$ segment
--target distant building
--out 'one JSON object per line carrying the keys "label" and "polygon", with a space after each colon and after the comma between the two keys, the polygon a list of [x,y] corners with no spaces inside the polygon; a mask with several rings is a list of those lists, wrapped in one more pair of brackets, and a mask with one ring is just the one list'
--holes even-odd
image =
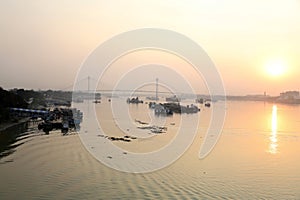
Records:
{"label": "distant building", "polygon": [[299,91],[288,91],[286,92],[280,93],[279,101],[280,100],[300,100],[300,95]]}

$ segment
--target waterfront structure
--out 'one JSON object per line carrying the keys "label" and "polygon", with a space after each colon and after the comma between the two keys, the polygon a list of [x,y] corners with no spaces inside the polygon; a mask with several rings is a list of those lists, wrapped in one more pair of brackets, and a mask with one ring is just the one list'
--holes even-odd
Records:
{"label": "waterfront structure", "polygon": [[279,98],[280,100],[295,99],[300,99],[300,95],[299,91],[288,91],[286,92],[280,93],[280,97]]}
{"label": "waterfront structure", "polygon": [[284,103],[300,103],[300,92],[298,91],[285,91],[287,92],[282,92],[277,100],[277,102]]}

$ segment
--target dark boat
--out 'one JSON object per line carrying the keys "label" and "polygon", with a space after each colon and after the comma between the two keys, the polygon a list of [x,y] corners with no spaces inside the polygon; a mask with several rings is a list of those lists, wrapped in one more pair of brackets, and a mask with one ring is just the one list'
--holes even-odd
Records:
{"label": "dark boat", "polygon": [[210,107],[212,105],[208,102],[206,102],[205,105],[205,107]]}
{"label": "dark boat", "polygon": [[127,103],[131,104],[130,103],[136,104],[143,103],[143,102],[141,99],[140,101],[138,97],[134,98],[131,99],[129,98],[127,99]]}

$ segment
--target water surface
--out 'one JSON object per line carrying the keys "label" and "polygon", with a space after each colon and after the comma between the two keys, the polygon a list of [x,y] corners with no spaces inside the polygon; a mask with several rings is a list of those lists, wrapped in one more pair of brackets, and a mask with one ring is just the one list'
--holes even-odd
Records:
{"label": "water surface", "polygon": [[[151,173],[135,174],[120,172],[104,165],[89,154],[87,150],[82,144],[78,134],[62,136],[60,132],[51,132],[49,136],[29,129],[21,133],[31,137],[20,137],[5,146],[12,146],[14,151],[0,158],[0,199],[33,199],[113,199],[117,198],[128,199],[266,199],[300,199],[300,158],[298,154],[300,150],[300,121],[299,117],[300,106],[278,105],[261,102],[229,102],[227,104],[227,115],[221,137],[214,149],[207,157],[201,160],[198,157],[199,150],[204,138],[209,122],[212,108],[201,107],[198,125],[197,134],[191,146],[177,161],[165,168]],[[195,123],[195,115],[175,115],[170,117],[155,119],[167,125],[167,133],[147,138],[134,140],[128,143],[122,142],[113,142],[125,151],[142,152],[150,152],[165,145],[176,136],[176,132],[180,124],[180,117],[190,118],[190,123]],[[110,111],[110,102],[103,100],[101,104],[96,105],[97,115],[103,129],[116,137],[123,134],[114,121],[114,117]],[[118,111],[129,112],[133,119],[149,122],[151,118],[151,112],[146,104],[128,106]],[[132,123],[126,131],[131,132],[136,131]],[[6,139],[1,136],[1,146]],[[1,154],[7,150],[1,149]],[[123,101],[123,99],[116,99],[116,101]],[[215,103],[216,108],[219,103]],[[100,134],[99,130],[94,130]],[[11,131],[12,135],[16,131]]]}

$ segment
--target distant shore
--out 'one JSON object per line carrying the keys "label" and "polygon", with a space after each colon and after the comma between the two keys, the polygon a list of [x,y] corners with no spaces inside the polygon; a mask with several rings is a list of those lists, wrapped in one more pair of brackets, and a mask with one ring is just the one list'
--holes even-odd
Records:
{"label": "distant shore", "polygon": [[236,101],[260,101],[272,103],[284,104],[295,105],[299,105],[300,103],[300,99],[279,99],[279,97],[265,97],[247,96],[227,96],[226,98],[227,100]]}

